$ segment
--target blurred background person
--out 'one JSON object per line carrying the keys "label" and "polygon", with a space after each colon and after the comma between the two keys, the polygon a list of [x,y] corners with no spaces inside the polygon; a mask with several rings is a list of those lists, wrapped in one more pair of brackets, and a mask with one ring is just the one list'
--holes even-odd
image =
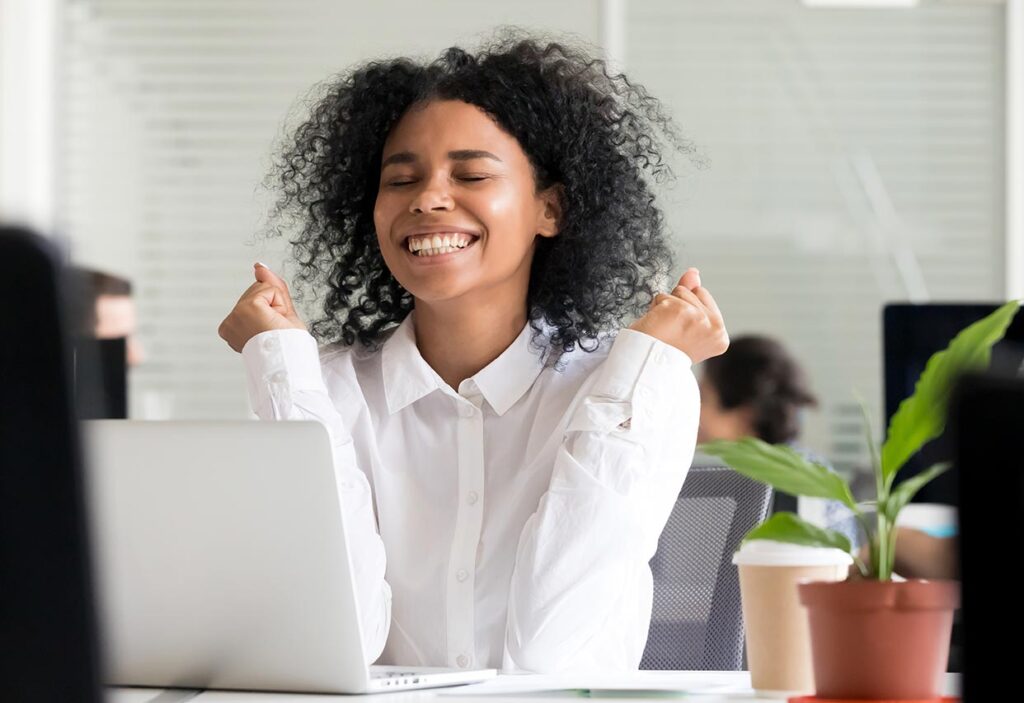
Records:
{"label": "blurred background person", "polygon": [[129,416],[129,394],[128,371],[143,362],[144,354],[137,336],[137,318],[131,283],[126,279],[104,271],[78,267],[70,270],[69,307],[76,332],[74,346],[74,374],[76,407],[81,419],[123,419]]}
{"label": "blurred background person", "polygon": [[124,338],[125,342],[125,359],[128,367],[135,367],[144,360],[144,351],[137,335],[137,319],[135,303],[132,296],[132,286],[129,280],[110,273],[88,268],[78,268],[76,273],[83,298],[84,320],[86,327],[97,340]]}
{"label": "blurred background person", "polygon": [[810,389],[805,373],[796,361],[779,342],[766,336],[749,335],[734,339],[726,353],[704,362],[700,386],[702,400],[699,441],[734,440],[749,436],[755,436],[771,444],[794,444],[800,433],[802,411],[807,407],[816,407],[817,399]]}
{"label": "blurred background person", "polygon": [[[701,408],[698,442],[756,437],[770,444],[787,444],[810,460],[832,469],[827,461],[799,446],[798,442],[806,409],[818,406],[818,401],[810,386],[807,375],[796,360],[781,343],[767,336],[747,335],[734,339],[725,353],[704,362],[700,378]],[[836,501],[827,501],[824,507],[824,526],[841,531],[856,545],[861,541],[855,518],[850,510]],[[799,512],[796,496],[775,491],[772,512],[786,511]]]}

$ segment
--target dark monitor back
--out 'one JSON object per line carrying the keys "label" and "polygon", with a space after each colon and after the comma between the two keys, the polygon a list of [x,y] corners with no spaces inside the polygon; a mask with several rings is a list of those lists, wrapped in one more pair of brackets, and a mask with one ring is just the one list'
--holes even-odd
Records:
{"label": "dark monitor back", "polygon": [[[886,426],[902,401],[913,393],[916,382],[932,354],[945,348],[958,332],[994,311],[1000,305],[996,303],[967,303],[905,304],[887,304],[883,313],[884,377]],[[1018,314],[1009,327],[1003,340],[993,348],[990,371],[1006,375],[1020,374],[1024,364],[1024,314]],[[938,462],[952,460],[952,443],[948,432],[929,443],[901,469],[898,475],[900,480],[916,474]],[[955,468],[928,484],[914,497],[915,502],[957,505],[957,477]]]}
{"label": "dark monitor back", "polygon": [[1019,579],[1011,576],[1024,539],[1024,433],[1024,379],[990,376],[968,376],[958,385],[951,402],[950,427],[959,482],[959,552],[962,592],[964,702],[969,703],[1007,699],[1007,674],[1019,667],[1019,646],[1013,637],[1024,629],[1024,613],[1021,608]]}
{"label": "dark monitor back", "polygon": [[0,228],[0,300],[6,301],[0,320],[0,449],[0,699],[15,701],[100,701],[96,632],[77,428],[72,408],[70,348],[63,324],[62,273],[57,258],[45,241],[21,229]]}
{"label": "dark monitor back", "polygon": [[126,419],[128,412],[126,342],[125,338],[99,339],[79,337],[74,343],[73,365],[75,404],[80,419]]}

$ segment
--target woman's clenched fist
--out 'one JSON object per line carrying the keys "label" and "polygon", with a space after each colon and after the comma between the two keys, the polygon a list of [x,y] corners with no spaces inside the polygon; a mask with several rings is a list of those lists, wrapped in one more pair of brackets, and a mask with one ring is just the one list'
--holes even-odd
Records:
{"label": "woman's clenched fist", "polygon": [[686,271],[670,294],[659,293],[653,300],[647,313],[631,325],[630,328],[650,335],[685,352],[694,364],[723,353],[728,348],[729,339],[721,313],[710,292],[701,286],[699,272],[693,267]]}
{"label": "woman's clenched fist", "polygon": [[240,352],[248,340],[262,332],[278,329],[307,329],[296,311],[286,283],[266,266],[258,263],[254,267],[255,283],[246,290],[228,315],[219,326],[218,333],[236,352]]}

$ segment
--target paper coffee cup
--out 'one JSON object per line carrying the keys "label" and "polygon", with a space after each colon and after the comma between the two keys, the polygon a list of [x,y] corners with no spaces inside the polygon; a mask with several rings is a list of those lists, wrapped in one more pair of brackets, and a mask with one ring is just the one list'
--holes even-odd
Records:
{"label": "paper coffee cup", "polygon": [[747,647],[747,659],[753,688],[760,692],[799,693],[814,693],[814,683],[809,628],[806,610],[799,602],[797,586],[801,581],[840,581],[846,578],[853,560],[850,555],[838,549],[808,547],[764,540],[746,542],[732,560],[739,568],[742,605]]}

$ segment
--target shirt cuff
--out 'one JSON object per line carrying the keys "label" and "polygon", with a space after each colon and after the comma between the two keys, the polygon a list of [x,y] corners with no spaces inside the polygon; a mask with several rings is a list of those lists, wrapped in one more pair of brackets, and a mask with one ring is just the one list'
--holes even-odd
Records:
{"label": "shirt cuff", "polygon": [[306,330],[292,329],[282,329],[259,333],[247,341],[242,350],[242,354],[247,373],[247,384],[252,408],[257,409],[268,407],[268,401],[273,408],[282,408],[282,400],[297,392],[308,391],[327,391],[322,375],[318,347],[315,339]]}

